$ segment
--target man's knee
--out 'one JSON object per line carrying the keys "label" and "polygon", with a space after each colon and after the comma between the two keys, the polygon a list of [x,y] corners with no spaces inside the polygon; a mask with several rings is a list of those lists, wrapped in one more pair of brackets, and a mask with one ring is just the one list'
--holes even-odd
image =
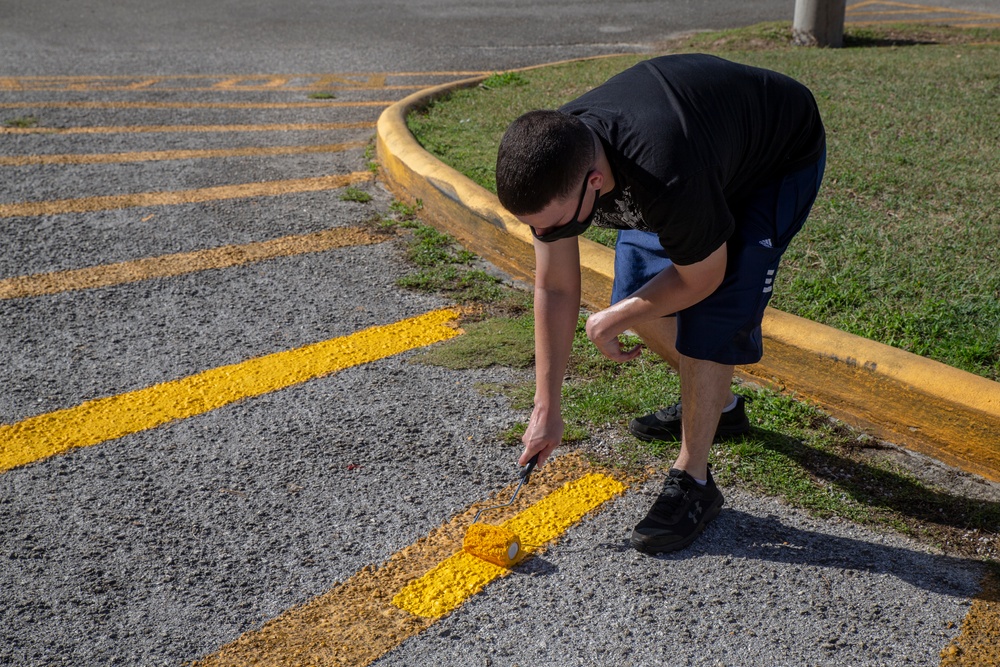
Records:
{"label": "man's knee", "polygon": [[676,348],[676,317],[662,317],[654,320],[650,320],[634,326],[633,330],[642,340],[646,347],[661,357],[677,370],[679,363],[679,354]]}

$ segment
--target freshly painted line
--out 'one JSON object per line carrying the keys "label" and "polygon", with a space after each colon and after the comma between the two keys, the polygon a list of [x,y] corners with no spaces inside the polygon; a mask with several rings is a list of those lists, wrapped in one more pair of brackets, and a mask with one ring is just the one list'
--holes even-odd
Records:
{"label": "freshly painted line", "polygon": [[[519,562],[578,522],[584,515],[626,490],[622,483],[605,475],[594,473],[566,485],[502,525],[519,536],[523,547]],[[439,618],[453,611],[467,599],[479,592],[490,582],[509,573],[509,569],[482,560],[464,551],[460,551],[408,585],[393,598],[393,604],[418,616],[429,618]]]}
{"label": "freshly painted line", "polygon": [[64,101],[8,102],[0,103],[0,108],[17,109],[50,108],[79,109],[280,109],[368,107],[386,107],[395,101],[363,101],[345,102],[325,101],[303,102],[136,102]]}
{"label": "freshly painted line", "polygon": [[229,149],[154,151],[100,154],[45,154],[10,156],[0,156],[0,166],[22,166],[56,164],[104,164],[172,160],[233,158],[231,157],[276,156],[339,152],[364,147],[368,142],[355,142],[319,145],[255,147],[244,147]]}
{"label": "freshly painted line", "polygon": [[333,228],[309,234],[288,236],[261,242],[228,246],[140,259],[112,264],[8,278],[0,281],[0,299],[26,298],[77,290],[99,288],[157,278],[161,278],[208,270],[227,268],[280,257],[325,251],[336,248],[376,243],[384,240],[385,236],[376,236],[358,228]]}
{"label": "freshly painted line", "polygon": [[300,179],[241,184],[180,191],[155,192],[35,202],[25,202],[9,204],[0,204],[0,218],[66,214],[130,208],[186,204],[242,198],[273,196],[338,189],[352,184],[372,180],[372,172],[354,172],[346,175],[337,175]]}
{"label": "freshly painted line", "polygon": [[[435,624],[436,618],[416,616],[392,604],[393,598],[410,583],[461,549],[464,536],[478,510],[509,498],[513,491],[511,487],[474,506],[432,531],[425,537],[395,553],[383,565],[366,567],[325,593],[287,611],[258,629],[244,634],[218,651],[195,662],[191,667],[242,667],[249,664],[272,667],[313,667],[319,665],[347,665],[362,667]],[[606,477],[576,454],[555,456],[535,473],[530,483],[523,488],[514,506],[495,510],[494,520],[498,522],[514,516],[522,507],[529,511],[536,504],[552,504],[545,498],[557,492],[567,500],[567,493],[559,490],[595,473]]]}
{"label": "freshly painted line", "polygon": [[191,376],[118,395],[88,401],[78,406],[40,415],[9,425],[0,425],[0,473],[79,447],[90,446],[205,413],[240,400],[276,391],[342,370],[454,337],[461,332],[452,325],[459,313],[450,309],[443,309],[384,326],[370,328],[353,334],[208,370]]}
{"label": "freshly painted line", "polygon": [[137,133],[206,133],[319,131],[374,128],[375,122],[363,122],[284,124],[245,124],[223,125],[165,125],[143,126],[103,126],[56,128],[41,127],[23,128],[0,127],[0,134],[109,134],[120,133],[124,134]]}

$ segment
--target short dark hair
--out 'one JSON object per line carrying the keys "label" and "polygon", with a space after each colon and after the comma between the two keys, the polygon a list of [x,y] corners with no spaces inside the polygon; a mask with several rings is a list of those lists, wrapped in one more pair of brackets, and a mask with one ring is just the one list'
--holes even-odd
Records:
{"label": "short dark hair", "polygon": [[589,128],[577,117],[554,110],[535,110],[520,116],[507,129],[500,143],[496,167],[496,182],[497,194],[501,204],[514,215],[536,214],[554,200],[567,197],[592,165],[596,155],[593,136]]}

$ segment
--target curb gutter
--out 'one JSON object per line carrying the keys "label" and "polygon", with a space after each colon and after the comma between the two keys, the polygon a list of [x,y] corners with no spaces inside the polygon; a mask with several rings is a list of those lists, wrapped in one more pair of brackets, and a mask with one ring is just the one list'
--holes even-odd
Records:
{"label": "curb gutter", "polygon": [[[768,307],[763,323],[765,353],[761,363],[739,368],[740,375],[813,400],[844,421],[881,438],[1000,483],[1000,383],[913,354]],[[406,115],[453,90],[476,85],[486,77],[476,77],[419,91],[385,109],[377,122],[377,153],[383,177],[392,193],[404,201],[422,200],[425,219],[515,278],[533,280],[534,256],[530,231],[502,208],[496,196],[427,153],[407,129]],[[580,242],[583,300],[590,308],[603,308],[608,303],[613,275],[613,250],[583,238]]]}

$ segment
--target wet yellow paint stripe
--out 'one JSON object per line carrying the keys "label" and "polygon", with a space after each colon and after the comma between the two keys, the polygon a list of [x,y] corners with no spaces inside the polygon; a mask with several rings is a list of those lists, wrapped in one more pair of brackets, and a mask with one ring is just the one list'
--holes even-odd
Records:
{"label": "wet yellow paint stripe", "polygon": [[[540,546],[559,536],[588,513],[625,490],[625,486],[613,478],[595,473],[568,484],[502,525],[519,536],[524,549],[519,561],[533,553]],[[393,598],[393,604],[415,615],[428,618],[439,618],[453,611],[471,596],[479,592],[490,582],[509,573],[509,569],[482,560],[464,551],[459,551],[423,576],[409,584]]]}
{"label": "wet yellow paint stripe", "polygon": [[[328,592],[287,611],[258,629],[246,633],[218,651],[196,662],[192,667],[240,667],[251,664],[263,667],[313,667],[317,665],[347,665],[363,667],[434,624],[437,618],[415,615],[393,604],[392,600],[413,581],[461,549],[466,531],[478,509],[508,500],[514,488],[507,488],[493,498],[477,504],[434,530],[430,534],[396,553],[379,567],[366,567]],[[537,533],[531,526],[552,521],[561,525],[568,523],[561,517],[541,516],[535,506],[577,514],[583,506],[598,507],[597,498],[606,497],[608,488],[617,488],[619,484],[574,453],[552,458],[532,476],[531,482],[523,488],[514,506],[495,510],[490,516],[497,522],[523,513],[527,524],[518,526],[539,541],[556,531],[542,526]]]}
{"label": "wet yellow paint stripe", "polygon": [[295,146],[243,147],[228,149],[149,151],[100,154],[44,154],[9,156],[0,156],[0,166],[23,166],[61,164],[67,165],[90,164],[106,164],[153,161],[207,159],[218,159],[238,157],[266,157],[341,152],[363,147],[368,143],[359,141],[333,144]]}
{"label": "wet yellow paint stripe", "polygon": [[351,107],[387,107],[396,101],[346,101],[324,100],[323,101],[275,102],[182,102],[122,101],[118,102],[86,101],[49,101],[27,102],[0,102],[0,108],[15,109],[50,108],[79,109],[292,109],[334,107],[338,108]]}
{"label": "wet yellow paint stripe", "polygon": [[268,132],[325,131],[351,129],[363,129],[375,127],[375,122],[355,122],[282,124],[243,124],[221,125],[160,125],[138,126],[97,126],[60,128],[32,127],[28,128],[0,127],[0,134],[101,134],[162,133],[217,133],[240,132]]}
{"label": "wet yellow paint stripe", "polygon": [[160,426],[176,420],[193,417],[244,399],[269,393],[354,366],[367,363],[454,337],[461,332],[452,325],[459,313],[450,309],[443,309],[388,325],[367,329],[350,335],[209,370],[190,376],[139,390],[86,402],[78,406],[32,417],[10,425],[0,425],[0,472],[77,448],[94,445]]}
{"label": "wet yellow paint stripe", "polygon": [[35,202],[25,202],[9,204],[0,204],[0,218],[68,214],[138,207],[150,207],[198,203],[231,199],[274,196],[339,189],[354,184],[371,180],[374,174],[366,171],[347,174],[308,178],[221,186],[181,191],[154,192]]}
{"label": "wet yellow paint stripe", "polygon": [[69,291],[99,288],[157,278],[161,278],[208,270],[227,268],[280,257],[319,252],[337,248],[377,243],[385,239],[385,235],[377,236],[358,228],[333,228],[309,234],[287,236],[266,241],[207,249],[69,270],[21,276],[0,280],[0,299],[35,297]]}

